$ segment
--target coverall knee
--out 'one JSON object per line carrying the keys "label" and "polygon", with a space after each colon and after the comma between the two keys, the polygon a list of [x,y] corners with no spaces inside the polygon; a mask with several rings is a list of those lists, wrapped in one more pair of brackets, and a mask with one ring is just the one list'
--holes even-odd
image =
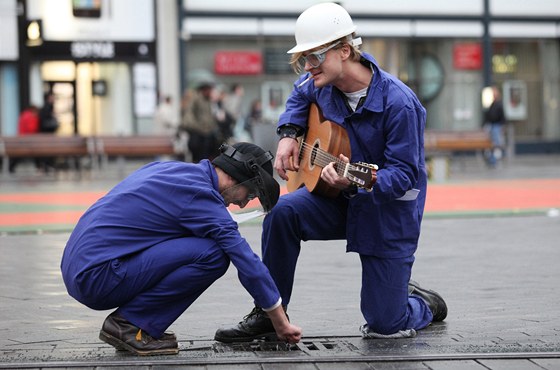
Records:
{"label": "coverall knee", "polygon": [[[130,322],[146,331],[155,338],[159,338],[163,333],[209,286],[226,272],[230,261],[227,256],[213,240],[193,237],[166,240],[139,253],[106,263],[113,269],[119,269],[118,274],[96,274],[100,278],[86,284],[105,284],[116,286],[107,296],[102,297],[74,297],[83,303],[94,309],[108,309],[118,307],[118,313]],[[117,282],[111,280],[121,279]]]}

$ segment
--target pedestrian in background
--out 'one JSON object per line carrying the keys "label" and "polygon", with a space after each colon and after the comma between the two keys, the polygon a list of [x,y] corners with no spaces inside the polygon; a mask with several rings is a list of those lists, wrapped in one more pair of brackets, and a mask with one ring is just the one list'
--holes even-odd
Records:
{"label": "pedestrian in background", "polygon": [[159,135],[163,135],[167,136],[172,137],[176,134],[177,130],[178,123],[176,119],[176,114],[172,102],[172,97],[167,95],[163,97],[161,101],[156,110],[154,117],[154,134]]}
{"label": "pedestrian in background", "polygon": [[38,114],[39,110],[35,105],[31,105],[22,111],[18,120],[18,134],[21,135],[35,134],[39,132],[39,116]]}
{"label": "pedestrian in background", "polygon": [[233,128],[235,124],[235,119],[227,109],[226,106],[228,95],[223,89],[219,88],[214,90],[213,99],[212,98],[213,103],[212,107],[213,109],[213,113],[216,119],[218,125],[219,131],[219,135],[218,140],[222,142],[230,142],[233,136]]}
{"label": "pedestrian in background", "polygon": [[[55,134],[59,127],[59,123],[54,113],[55,94],[51,91],[50,91],[44,94],[44,102],[39,112],[39,132],[47,134]],[[56,157],[45,157],[38,160],[40,169],[46,173],[48,173],[56,167]]]}
{"label": "pedestrian in background", "polygon": [[59,123],[54,113],[54,107],[55,97],[52,92],[47,92],[44,96],[44,103],[39,112],[40,127],[39,131],[42,133],[55,133],[59,127]]}
{"label": "pedestrian in background", "polygon": [[[18,122],[18,135],[22,136],[23,135],[37,134],[39,131],[39,110],[35,105],[30,105],[22,111],[19,117]],[[22,158],[10,158],[9,167],[9,173],[15,173],[17,165],[22,162]],[[38,159],[34,159],[35,166],[38,167],[39,165]]]}
{"label": "pedestrian in background", "polygon": [[[154,129],[153,131],[155,135],[167,136],[174,145],[175,152],[180,153],[184,153],[185,149],[184,148],[185,143],[180,141],[180,137],[178,133],[178,129],[177,114],[173,106],[172,97],[168,95],[163,97],[158,106],[154,115]],[[174,157],[167,155],[162,155],[155,158],[158,160],[170,160]]]}
{"label": "pedestrian in background", "polygon": [[230,128],[231,132],[231,136],[233,136],[235,132],[238,132],[244,128],[243,99],[245,92],[244,88],[240,83],[235,83],[231,85],[230,90],[224,99],[224,107],[227,113],[231,118],[232,122],[232,126]]}
{"label": "pedestrian in background", "polygon": [[263,120],[262,103],[260,99],[255,99],[252,103],[250,107],[250,111],[247,118],[245,123],[244,130],[248,133],[250,137],[254,140],[254,136],[253,132],[253,128],[264,123]]}
{"label": "pedestrian in background", "polygon": [[214,88],[214,84],[210,82],[201,82],[197,89],[189,101],[182,119],[180,129],[188,133],[188,147],[192,157],[192,161],[196,163],[203,159],[207,158],[212,159],[218,155],[217,149],[219,141],[219,127],[213,109],[212,97]]}
{"label": "pedestrian in background", "polygon": [[488,128],[492,142],[493,147],[488,154],[488,158],[487,158],[489,167],[495,168],[500,160],[503,158],[505,151],[504,126],[505,126],[506,120],[504,112],[502,97],[500,90],[497,86],[492,86],[491,88],[493,96],[493,100],[490,106],[485,113],[484,123]]}

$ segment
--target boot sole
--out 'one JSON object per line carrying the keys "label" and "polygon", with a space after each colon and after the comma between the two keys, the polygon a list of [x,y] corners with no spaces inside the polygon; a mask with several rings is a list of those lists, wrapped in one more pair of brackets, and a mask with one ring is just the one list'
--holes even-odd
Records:
{"label": "boot sole", "polygon": [[161,355],[165,355],[178,354],[180,349],[176,348],[162,349],[152,350],[139,350],[131,346],[119,339],[107,333],[102,330],[99,335],[99,339],[109,344],[117,349],[121,351],[125,350],[141,356]]}
{"label": "boot sole", "polygon": [[267,333],[256,335],[249,337],[239,337],[235,338],[215,336],[214,340],[224,343],[240,343],[251,342],[255,340],[262,340],[272,342],[278,341],[278,338],[275,332]]}

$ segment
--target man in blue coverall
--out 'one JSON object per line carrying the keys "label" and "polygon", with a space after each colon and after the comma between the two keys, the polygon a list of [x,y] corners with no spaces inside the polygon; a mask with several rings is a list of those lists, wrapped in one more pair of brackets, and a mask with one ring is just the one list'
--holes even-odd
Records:
{"label": "man in blue coverall", "polygon": [[[348,134],[351,150],[351,162],[364,162],[378,165],[379,171],[372,170],[371,180],[374,184],[371,192],[358,188],[337,172],[334,163],[326,164],[319,177],[329,186],[340,190],[340,196],[333,198],[311,193],[304,187],[281,197],[276,207],[264,220],[262,240],[263,259],[278,287],[285,307],[290,303],[296,266],[302,240],[347,240],[347,251],[359,253],[362,269],[361,310],[366,323],[360,327],[363,338],[396,338],[411,337],[434,321],[443,321],[448,313],[446,303],[438,293],[421,288],[416,282],[410,280],[425,202],[427,180],[424,157],[423,136],[426,117],[425,110],[413,92],[403,83],[380,68],[372,56],[359,50],[361,39],[355,37],[356,27],[345,9],[335,3],[322,3],[305,10],[297,20],[295,33],[297,45],[288,52],[292,55],[291,64],[298,73],[306,72],[295,83],[284,113],[280,116],[277,131],[280,137],[274,167],[283,179],[288,180],[287,170],[296,171],[300,168],[300,146],[296,138],[306,131],[310,104],[316,104],[326,119],[344,128]],[[268,335],[273,329],[268,315],[258,306],[237,326],[216,330],[215,339],[224,342],[250,341]],[[344,164],[350,159],[331,152]]]}
{"label": "man in blue coverall", "polygon": [[280,294],[266,267],[238,231],[238,226],[226,207],[234,203],[242,208],[256,196],[266,212],[270,211],[279,198],[279,186],[272,176],[272,154],[251,143],[237,143],[231,146],[224,144],[220,149],[221,154],[211,162],[205,159],[196,164],[170,161],[151,163],[134,172],[89,208],[81,218],[68,240],[61,263],[62,275],[69,294],[84,305],[96,310],[118,309],[107,317],[100,332],[100,339],[116,347],[141,355],[178,354],[178,343],[174,334],[165,331],[210,285],[225,273],[231,261],[237,269],[240,281],[260,307],[264,307],[272,321],[278,339],[295,344],[301,337],[301,329],[290,323],[283,309]]}

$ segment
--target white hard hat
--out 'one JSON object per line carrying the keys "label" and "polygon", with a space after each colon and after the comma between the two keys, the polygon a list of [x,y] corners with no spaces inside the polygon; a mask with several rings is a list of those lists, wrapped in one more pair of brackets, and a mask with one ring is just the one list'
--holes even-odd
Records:
{"label": "white hard hat", "polygon": [[333,3],[320,3],[309,8],[302,13],[298,18],[296,23],[295,36],[297,45],[288,51],[289,54],[306,51],[317,47],[351,34],[357,29],[347,11],[340,5]]}

